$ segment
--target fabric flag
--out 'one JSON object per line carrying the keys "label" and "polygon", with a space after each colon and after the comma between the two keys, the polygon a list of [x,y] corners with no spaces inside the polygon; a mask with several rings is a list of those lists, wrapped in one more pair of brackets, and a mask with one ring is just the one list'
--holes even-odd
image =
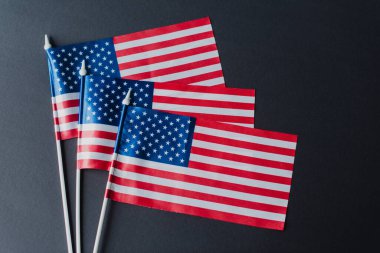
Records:
{"label": "fabric flag", "polygon": [[106,77],[118,77],[159,82],[164,82],[211,86],[224,84],[223,74],[210,20],[208,17],[182,23],[114,37],[83,43],[47,49],[51,80],[52,100],[55,117],[55,126],[57,139],[68,139],[77,137],[78,112],[80,83],[80,77],[78,73],[82,60],[86,61],[88,74]]}
{"label": "fabric flag", "polygon": [[105,78],[93,76],[86,76],[82,92],[82,102],[80,116],[77,162],[77,168],[87,168],[108,170],[110,167],[119,124],[122,105],[122,101],[126,95],[129,88],[132,88],[132,92],[131,105],[140,107],[158,109],[172,112],[176,112],[183,115],[190,115],[204,117],[225,122],[229,122],[253,127],[254,120],[255,90],[249,89],[226,88],[223,86],[207,87],[203,86],[192,86],[179,84],[156,83],[145,81],[138,81],[122,79]]}
{"label": "fabric flag", "polygon": [[137,107],[128,107],[123,113],[114,156],[106,193],[106,197],[115,201],[143,206],[157,209],[181,213],[248,225],[279,230],[283,230],[288,202],[297,140],[297,136],[216,122]]}

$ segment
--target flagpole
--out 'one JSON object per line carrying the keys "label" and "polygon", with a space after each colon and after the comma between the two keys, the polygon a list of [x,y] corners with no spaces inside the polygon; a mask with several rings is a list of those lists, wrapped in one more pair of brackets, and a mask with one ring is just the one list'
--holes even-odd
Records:
{"label": "flagpole", "polygon": [[[61,141],[58,139],[56,139],[56,145],[58,161],[59,174],[60,182],[61,194],[63,209],[64,217],[65,229],[66,235],[67,249],[69,253],[73,253],[72,241],[71,236],[69,217],[67,200],[65,182],[64,173],[63,162],[61,145]],[[45,35],[45,42],[44,49],[46,50],[52,47],[50,43],[49,39],[47,35]],[[54,115],[53,113],[53,117],[54,119]]]}
{"label": "flagpole", "polygon": [[[106,213],[108,211],[108,207],[110,199],[105,197],[104,196],[101,212],[97,230],[97,232],[94,246],[93,253],[98,253],[99,251],[100,239],[101,239],[104,222]],[[129,88],[128,92],[124,100],[123,99],[123,104],[125,105],[123,109],[122,115],[119,126],[119,134],[121,129],[121,128],[124,118],[123,116],[127,106],[130,104],[131,96],[131,88]],[[118,142],[120,137],[118,135],[117,141],[115,145],[115,149],[112,157],[112,161],[113,161],[117,159],[117,150]],[[112,165],[109,172],[109,176],[110,177],[114,174],[114,169]],[[106,192],[110,187],[110,181],[108,177],[108,179],[106,187]]]}
{"label": "flagpole", "polygon": [[[76,253],[80,253],[81,251],[81,170],[77,165],[76,172],[76,207],[75,211],[76,221]],[[80,110],[82,110],[82,97],[85,79],[84,81],[84,78],[87,73],[85,65],[85,60],[83,60],[82,63],[79,73],[81,77],[81,93]],[[78,127],[78,134],[82,133],[81,132],[81,122],[79,122]],[[79,119],[81,119],[82,115],[82,111],[80,111],[79,115]],[[80,141],[79,135],[78,140],[77,147],[79,147]]]}

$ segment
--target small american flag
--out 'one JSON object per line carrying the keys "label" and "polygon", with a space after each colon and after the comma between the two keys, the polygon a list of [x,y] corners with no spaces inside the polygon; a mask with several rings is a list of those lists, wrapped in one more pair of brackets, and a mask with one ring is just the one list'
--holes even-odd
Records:
{"label": "small american flag", "polygon": [[244,127],[142,108],[130,107],[123,112],[115,153],[105,197],[116,201],[169,211],[187,214],[253,226],[282,230],[284,226],[291,182],[297,137],[293,135]]}
{"label": "small american flag", "polygon": [[78,112],[80,83],[79,71],[82,59],[86,61],[88,75],[98,75],[104,77],[118,77],[148,81],[202,85],[211,86],[224,84],[224,80],[219,57],[209,17],[182,23],[100,40],[47,49],[52,90],[52,97],[56,134],[57,139],[68,139],[77,137]]}
{"label": "small american flag", "polygon": [[246,89],[226,88],[223,86],[209,87],[201,86],[192,86],[179,84],[156,83],[145,81],[138,81],[122,79],[106,78],[94,76],[86,76],[82,92],[82,106],[81,104],[77,161],[78,168],[88,168],[108,170],[110,166],[120,119],[120,115],[122,106],[122,101],[125,97],[129,88],[132,88],[132,96],[131,105],[141,107],[150,108],[179,113],[179,114],[204,117],[210,119],[253,127],[254,119],[255,93],[254,89]]}

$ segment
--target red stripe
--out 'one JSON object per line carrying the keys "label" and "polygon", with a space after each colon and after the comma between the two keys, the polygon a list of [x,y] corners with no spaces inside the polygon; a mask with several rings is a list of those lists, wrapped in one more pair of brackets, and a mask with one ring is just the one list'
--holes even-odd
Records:
{"label": "red stripe", "polygon": [[286,214],[286,207],[283,207],[266,204],[236,199],[235,198],[219,196],[210,194],[203,193],[195,191],[187,190],[159,185],[133,180],[121,178],[116,176],[111,176],[110,181],[113,183],[120,185],[151,191],[158,192],[190,198],[195,199],[224,204],[234,206],[252,209],[264,211],[277,213]]}
{"label": "red stripe", "polygon": [[125,78],[128,78],[138,80],[143,80],[155,77],[168,75],[171,74],[177,73],[190,70],[195,69],[220,63],[219,57],[215,57],[215,58],[208,59],[190,63],[180,65],[166,68],[157,70],[154,70],[142,73],[131,75],[125,76]]}
{"label": "red stripe", "polygon": [[166,110],[161,110],[171,113],[178,114],[186,116],[197,117],[197,123],[199,119],[198,117],[203,118],[205,118],[211,121],[217,121],[233,123],[254,124],[254,119],[253,117],[243,116],[220,115],[216,114],[196,113],[190,112],[182,112]]}
{"label": "red stripe", "polygon": [[119,162],[114,162],[113,166],[119,169],[126,171],[158,177],[163,178],[185,182],[214,187],[224,189],[251,194],[253,194],[271,197],[285,199],[287,200],[289,197],[289,193],[274,190],[270,190],[261,188],[244,185],[226,182],[210,179],[187,175],[171,172],[162,171],[145,167],[130,164],[126,164]]}
{"label": "red stripe", "polygon": [[223,77],[223,73],[222,70],[218,70],[218,71],[211,72],[195,76],[191,76],[186,78],[179,79],[167,82],[164,82],[169,85],[186,84],[190,84],[208,80],[220,77]]}
{"label": "red stripe", "polygon": [[94,152],[108,154],[112,154],[114,150],[114,148],[113,147],[109,147],[100,145],[79,145],[77,148],[77,153],[82,152]]}
{"label": "red stripe", "polygon": [[213,33],[214,32],[210,31],[209,32],[205,32],[186,36],[174,39],[149,44],[120,50],[116,51],[116,56],[119,57],[150,51],[178,45],[186,43],[188,43],[213,37]]}
{"label": "red stripe", "polygon": [[96,169],[105,170],[109,170],[111,163],[111,161],[107,161],[91,159],[87,159],[83,160],[78,160],[77,163],[77,168],[80,169]]}
{"label": "red stripe", "polygon": [[82,138],[99,138],[112,140],[116,140],[117,134],[118,133],[109,132],[105,131],[93,130],[84,130],[80,132],[79,135]]}
{"label": "red stripe", "polygon": [[54,123],[55,125],[59,125],[64,123],[68,123],[78,121],[79,117],[78,114],[69,114],[71,115],[67,115],[62,117],[55,117],[54,119]]}
{"label": "red stripe", "polygon": [[[155,82],[154,84],[154,88],[159,90],[161,89],[165,90],[182,91],[190,92],[207,93],[215,94],[228,95],[235,95],[240,96],[255,97],[255,91],[254,89],[232,88],[227,88],[224,86],[218,85],[209,87],[203,86],[198,86],[194,85],[192,86],[181,84],[181,83],[174,85],[168,82]],[[211,79],[213,78],[208,78]]]}
{"label": "red stripe", "polygon": [[221,108],[246,109],[244,110],[254,110],[254,105],[253,103],[231,102],[224,101],[210,100],[206,100],[202,98],[197,99],[183,98],[179,98],[164,96],[153,96],[153,103],[157,102],[158,103],[174,104],[181,105],[202,106]]}
{"label": "red stripe", "polygon": [[204,18],[198,19],[181,23],[176,24],[157,28],[147,30],[119,36],[114,37],[113,40],[114,44],[115,44],[136,40],[151,37],[182,30],[210,24],[210,20],[208,16]]}
{"label": "red stripe", "polygon": [[276,147],[260,144],[243,141],[233,139],[214,136],[195,132],[193,136],[195,140],[200,140],[204,141],[209,142],[236,147],[245,148],[245,149],[261,151],[266,152],[283,155],[291,156],[295,156],[295,150],[278,147]]}
{"label": "red stripe", "polygon": [[185,50],[178,52],[167,54],[161,56],[151,57],[144,59],[119,64],[119,69],[121,70],[148,65],[149,65],[161,62],[169,61],[194,55],[208,52],[217,50],[216,45],[206,45],[208,46],[204,46],[196,48]]}
{"label": "red stripe", "polygon": [[202,119],[197,119],[197,126],[202,126],[211,128],[216,129],[233,132],[260,137],[280,140],[292,142],[297,142],[297,135],[283,133],[270,131],[262,130],[255,128],[250,128],[239,126],[217,122],[210,121]]}
{"label": "red stripe", "polygon": [[64,109],[74,107],[78,107],[79,105],[80,100],[78,99],[74,99],[76,100],[69,100],[63,101],[59,103],[55,103],[55,105],[53,102],[53,110],[55,111]]}
{"label": "red stripe", "polygon": [[106,197],[119,202],[132,204],[156,209],[186,214],[219,220],[240,224],[259,227],[271,229],[282,230],[284,229],[284,222],[274,221],[264,219],[256,218],[240,215],[232,214],[224,212],[216,211],[208,209],[195,207],[186,205],[176,204],[164,201],[155,200],[147,198],[139,197],[115,192],[111,190],[106,190]]}
{"label": "red stripe", "polygon": [[191,151],[191,153],[196,154],[203,155],[207,154],[207,156],[212,157],[239,162],[242,162],[250,164],[280,169],[289,170],[293,170],[293,164],[289,163],[275,161],[258,158],[241,155],[234,154],[212,150],[210,149],[200,148],[192,146]]}
{"label": "red stripe", "polygon": [[240,169],[233,168],[221,166],[192,161],[189,161],[188,167],[191,168],[212,172],[229,175],[234,176],[251,179],[265,181],[275,183],[290,185],[291,183],[291,178],[288,178],[284,177],[265,174],[256,172],[240,170]]}
{"label": "red stripe", "polygon": [[78,134],[78,132],[76,128],[74,129],[73,129],[65,131],[61,131],[56,133],[56,139],[59,140],[65,140],[75,138],[77,138]]}

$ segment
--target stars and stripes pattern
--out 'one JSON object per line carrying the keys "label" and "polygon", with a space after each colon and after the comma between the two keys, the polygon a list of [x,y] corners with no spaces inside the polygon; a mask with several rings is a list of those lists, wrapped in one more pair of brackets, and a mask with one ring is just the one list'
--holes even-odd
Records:
{"label": "stars and stripes pattern", "polygon": [[47,50],[49,58],[48,62],[51,82],[51,86],[52,100],[56,138],[64,140],[77,137],[78,114],[79,108],[79,94],[81,83],[81,77],[79,74],[82,60],[86,61],[87,73],[107,77],[118,77],[119,75],[116,57],[113,47],[112,39],[105,39],[96,41],[72,45],[64,46],[57,48],[51,48]]}
{"label": "stars and stripes pattern", "polygon": [[297,139],[295,135],[286,134],[209,121],[204,119],[177,115],[144,108],[130,107],[124,111],[118,136],[116,149],[105,197],[116,201],[174,212],[187,214],[241,224],[279,230],[283,230],[284,226],[289,197]]}
{"label": "stars and stripes pattern", "polygon": [[94,76],[86,76],[83,87],[80,114],[79,134],[77,160],[77,167],[80,169],[99,169],[108,170],[110,166],[116,138],[122,105],[122,101],[125,97],[129,88],[132,88],[131,105],[140,107],[158,109],[163,111],[174,112],[182,115],[186,115],[204,117],[210,119],[253,127],[254,119],[255,93],[254,89],[246,89],[226,88],[223,86],[209,87],[203,86],[193,86],[178,84],[155,83],[147,81],[138,81],[114,78],[105,78]]}
{"label": "stars and stripes pattern", "polygon": [[224,80],[219,57],[209,17],[196,20],[115,37],[83,43],[47,49],[48,61],[50,73],[52,98],[56,138],[64,140],[77,137],[78,112],[80,84],[80,78],[79,71],[82,60],[86,60],[87,74],[105,77],[119,77],[139,80],[212,86],[224,84]]}

